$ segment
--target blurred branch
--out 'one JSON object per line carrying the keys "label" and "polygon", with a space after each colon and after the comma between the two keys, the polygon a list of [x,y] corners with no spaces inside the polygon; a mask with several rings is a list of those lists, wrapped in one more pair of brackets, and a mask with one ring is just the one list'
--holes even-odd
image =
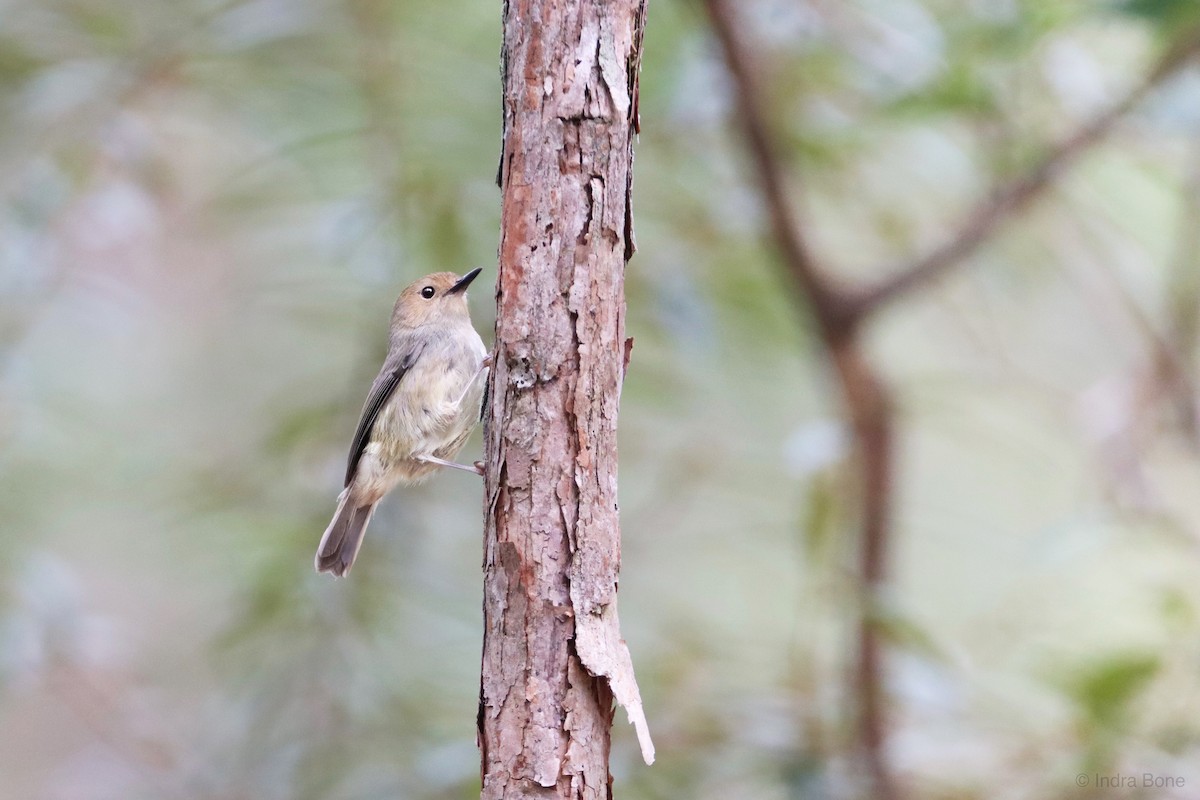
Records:
{"label": "blurred branch", "polygon": [[396,53],[394,27],[389,16],[394,10],[394,5],[383,0],[352,0],[347,6],[356,30],[358,81],[364,105],[366,119],[362,132],[368,168],[378,197],[377,222],[373,234],[386,227],[385,243],[399,261],[400,254],[397,244],[402,237],[404,225],[404,200],[407,194],[401,159],[395,154],[405,152],[403,131],[397,93],[403,90],[402,78],[410,73]]}
{"label": "blurred branch", "polygon": [[782,163],[767,126],[758,75],[747,47],[740,40],[730,0],[707,0],[707,9],[737,89],[738,117],[753,161],[783,264],[794,284],[797,302],[812,311],[825,352],[834,368],[841,391],[845,422],[853,433],[860,507],[859,558],[858,573],[860,604],[858,612],[857,657],[854,684],[858,704],[857,747],[872,785],[872,796],[878,800],[896,800],[901,796],[885,752],[886,726],[883,691],[882,646],[876,612],[886,572],[891,513],[894,415],[889,389],[864,352],[850,301],[852,296],[822,270],[807,243],[799,219],[788,198]]}
{"label": "blurred branch", "polygon": [[1052,148],[1024,174],[997,189],[972,212],[956,233],[950,239],[915,261],[890,271],[888,276],[876,285],[857,292],[850,305],[849,315],[856,321],[870,316],[882,306],[938,278],[965,263],[1009,218],[1026,207],[1052,185],[1055,178],[1089,149],[1104,140],[1117,124],[1163,82],[1200,53],[1200,33],[1192,31],[1180,37],[1176,45],[1169,48],[1145,77],[1117,103],[1098,115]]}
{"label": "blurred branch", "polygon": [[144,93],[178,78],[200,35],[229,10],[239,5],[243,0],[222,0],[190,17],[182,17],[176,30],[159,33],[153,43],[120,60],[114,59],[115,69],[108,77],[74,108],[52,119],[49,124],[39,128],[35,126],[29,140],[0,158],[0,193],[9,192],[20,177],[25,166],[37,155],[51,153],[57,148],[79,141],[94,142],[105,125]]}
{"label": "blurred branch", "polygon": [[1025,208],[1086,151],[1105,139],[1117,123],[1164,81],[1200,52],[1200,39],[1193,30],[1179,37],[1140,83],[1123,98],[1056,145],[1022,175],[992,193],[968,217],[954,236],[925,256],[898,268],[876,285],[858,289],[839,286],[811,250],[787,189],[783,161],[769,132],[759,75],[748,48],[741,42],[731,0],[706,0],[708,15],[736,87],[737,121],[742,129],[784,267],[795,288],[798,301],[810,310],[841,388],[844,416],[854,435],[860,497],[859,581],[862,600],[858,622],[858,656],[855,678],[859,714],[857,731],[858,747],[872,782],[872,795],[880,800],[893,800],[901,796],[886,755],[882,678],[882,651],[876,613],[888,561],[893,483],[894,412],[890,389],[865,354],[859,333],[862,323],[884,306],[965,263],[1011,216]]}
{"label": "blurred branch", "polygon": [[164,741],[149,738],[136,731],[127,720],[116,698],[93,682],[84,670],[65,664],[55,664],[47,671],[46,678],[49,688],[101,742],[107,745],[144,778],[155,784],[160,791],[169,787],[166,775],[177,763],[176,756]]}
{"label": "blurred branch", "polygon": [[725,0],[708,0],[707,5],[713,28],[720,42],[726,63],[737,88],[735,98],[738,108],[738,120],[741,125],[757,171],[757,177],[784,266],[800,293],[807,298],[813,315],[826,336],[841,336],[852,324],[850,296],[835,287],[832,278],[822,272],[808,244],[786,187],[782,162],[767,127],[758,72],[747,49],[739,40],[733,10]]}
{"label": "blurred branch", "polygon": [[1197,301],[1195,277],[1186,273],[1195,270],[1196,252],[1186,256],[1195,234],[1192,228],[1200,219],[1192,198],[1188,195],[1184,200],[1182,241],[1179,247],[1181,270],[1177,286],[1168,287],[1173,290],[1164,313],[1165,321],[1160,323],[1136,300],[1133,292],[1113,269],[1095,269],[1096,277],[1105,282],[1105,291],[1118,311],[1126,317],[1148,350],[1147,360],[1149,364],[1139,389],[1141,413],[1147,413],[1156,406],[1158,400],[1165,397],[1168,402],[1175,404],[1180,428],[1189,444],[1196,447],[1196,426],[1195,389],[1190,364],[1191,333],[1187,329],[1189,314],[1194,314]]}
{"label": "blurred branch", "polygon": [[1200,338],[1200,144],[1193,151],[1194,164],[1185,191],[1180,233],[1170,280],[1164,352],[1159,353],[1158,371],[1172,389],[1182,426],[1193,446],[1200,446],[1200,405],[1197,401],[1194,371],[1195,357]]}

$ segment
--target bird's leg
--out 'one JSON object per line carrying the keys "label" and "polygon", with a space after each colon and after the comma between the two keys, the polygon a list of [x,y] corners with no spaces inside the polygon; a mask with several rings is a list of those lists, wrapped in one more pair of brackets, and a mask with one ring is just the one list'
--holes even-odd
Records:
{"label": "bird's leg", "polygon": [[491,354],[487,354],[483,359],[477,370],[471,378],[466,384],[461,394],[454,402],[453,406],[456,407],[460,405],[468,393],[485,369],[491,366],[493,360]]}
{"label": "bird's leg", "polygon": [[469,472],[478,475],[483,475],[483,470],[480,462],[470,466],[443,459],[430,455],[423,455],[415,457],[419,461],[444,467],[457,469]]}

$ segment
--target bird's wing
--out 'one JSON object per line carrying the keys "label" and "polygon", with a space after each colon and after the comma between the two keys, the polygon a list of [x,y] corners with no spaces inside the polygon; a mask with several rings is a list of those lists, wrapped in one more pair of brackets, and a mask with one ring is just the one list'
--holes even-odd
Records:
{"label": "bird's wing", "polygon": [[345,481],[345,486],[349,486],[353,479],[360,458],[369,441],[374,424],[381,410],[393,393],[403,377],[411,368],[419,356],[422,348],[418,344],[410,348],[402,348],[391,352],[373,383],[367,398],[350,450]]}

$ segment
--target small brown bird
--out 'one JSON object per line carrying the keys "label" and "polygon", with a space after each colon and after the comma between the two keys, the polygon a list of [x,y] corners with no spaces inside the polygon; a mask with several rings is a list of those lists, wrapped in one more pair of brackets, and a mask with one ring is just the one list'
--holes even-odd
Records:
{"label": "small brown bird", "polygon": [[316,571],[345,575],[353,565],[366,528],[379,501],[398,484],[412,485],[424,480],[441,466],[481,473],[480,467],[457,464],[453,460],[480,419],[485,383],[481,378],[492,361],[470,321],[466,289],[482,270],[478,268],[461,276],[448,272],[433,273],[404,288],[396,301],[390,326],[388,355],[370,390],[350,450],[344,490],[339,496],[336,513],[320,542],[315,560]]}

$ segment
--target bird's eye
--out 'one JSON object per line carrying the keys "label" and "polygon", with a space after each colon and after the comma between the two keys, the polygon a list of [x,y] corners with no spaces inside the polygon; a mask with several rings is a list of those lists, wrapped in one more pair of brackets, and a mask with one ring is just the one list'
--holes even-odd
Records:
{"label": "bird's eye", "polygon": [[435,288],[431,286],[427,286],[422,289],[421,294],[423,298],[429,299],[433,297],[435,293]]}

